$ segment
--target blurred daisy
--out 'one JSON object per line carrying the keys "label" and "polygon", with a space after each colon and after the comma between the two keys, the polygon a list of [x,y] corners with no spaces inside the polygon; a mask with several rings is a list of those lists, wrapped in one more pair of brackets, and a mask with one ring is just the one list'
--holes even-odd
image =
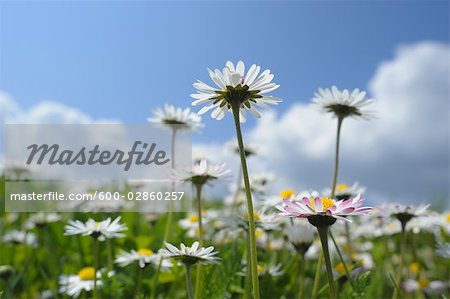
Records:
{"label": "blurred daisy", "polygon": [[441,294],[448,288],[449,284],[448,282],[444,281],[429,281],[427,278],[423,277],[419,278],[421,279],[416,280],[412,279],[408,279],[403,282],[402,285],[403,289],[408,293],[411,293],[419,291],[424,291],[427,295],[434,294]]}
{"label": "blurred daisy", "polygon": [[435,251],[438,256],[445,258],[450,259],[450,243],[443,243],[445,244],[441,244],[437,245],[437,246]]}
{"label": "blurred daisy", "polygon": [[324,89],[320,88],[314,95],[313,102],[321,107],[325,112],[334,114],[337,118],[342,119],[349,117],[368,119],[373,118],[373,111],[367,109],[367,106],[373,103],[373,100],[365,99],[366,93],[365,91],[361,91],[357,88],[350,92],[349,90],[345,89],[341,91],[335,85],[330,89]]}
{"label": "blurred daisy", "polygon": [[9,265],[0,265],[0,279],[7,281],[10,278],[14,275],[16,271],[15,270],[13,266]]}
{"label": "blurred daisy", "polygon": [[163,109],[158,107],[153,112],[153,117],[146,118],[148,122],[160,125],[164,127],[171,127],[175,125],[177,129],[185,129],[196,130],[204,126],[201,122],[201,117],[197,114],[193,112],[188,108],[183,109],[169,104],[165,104]]}
{"label": "blurred daisy", "polygon": [[15,244],[22,244],[27,245],[31,247],[36,247],[38,244],[36,235],[33,233],[27,232],[25,231],[13,230],[4,234],[2,239],[4,243]]}
{"label": "blurred daisy", "polygon": [[305,254],[316,238],[317,234],[316,230],[305,220],[301,219],[295,219],[293,225],[287,224],[285,231],[288,241],[292,244],[298,253],[302,255]]}
{"label": "blurred daisy", "polygon": [[218,69],[213,70],[207,69],[211,78],[218,87],[212,87],[201,81],[198,81],[192,85],[197,89],[197,93],[190,96],[196,100],[191,103],[194,106],[207,103],[199,112],[200,116],[210,110],[214,109],[211,115],[215,119],[220,120],[231,110],[233,105],[238,105],[240,112],[240,121],[245,123],[246,117],[246,110],[249,110],[255,117],[260,117],[260,113],[256,108],[269,108],[269,105],[277,105],[281,100],[271,96],[267,96],[266,94],[278,88],[280,86],[272,82],[274,75],[270,73],[270,70],[265,70],[260,74],[261,67],[253,64],[245,75],[245,64],[240,60],[235,67],[233,63],[228,61],[222,72]]}
{"label": "blurred daisy", "polygon": [[226,163],[216,164],[212,163],[206,159],[201,159],[195,162],[192,169],[186,171],[182,170],[174,173],[174,178],[178,181],[187,182],[191,182],[195,185],[203,185],[212,181],[222,178],[226,177],[230,172],[230,170],[226,168]]}
{"label": "blurred daisy", "polygon": [[219,258],[215,256],[219,252],[215,251],[213,246],[205,248],[203,247],[199,247],[199,242],[195,241],[190,248],[182,243],[180,245],[180,249],[169,243],[165,242],[166,249],[160,249],[158,253],[165,257],[171,258],[178,261],[183,264],[188,265],[193,265],[198,263],[205,264],[211,264],[218,263]]}
{"label": "blurred daisy", "polygon": [[[88,292],[94,290],[94,285],[95,271],[94,267],[84,267],[77,274],[65,275],[60,275],[59,282],[60,286],[59,291],[60,293],[65,294],[71,297],[78,297],[82,291]],[[103,281],[99,280],[102,276],[100,272],[101,271],[97,271],[97,288],[101,286]]]}
{"label": "blurred daisy", "polygon": [[136,251],[134,249],[129,252],[122,250],[121,251],[115,260],[115,261],[119,266],[124,267],[134,263],[138,264],[140,268],[144,268],[150,265],[155,266],[153,267],[158,267],[161,261],[161,266],[163,270],[169,268],[173,264],[166,260],[164,260],[160,254],[156,253],[149,249],[140,249]]}
{"label": "blurred daisy", "polygon": [[25,229],[41,228],[45,227],[48,224],[56,222],[60,220],[61,218],[59,214],[55,213],[45,213],[41,212],[32,215],[28,218],[24,225]]}
{"label": "blurred daisy", "polygon": [[[350,186],[345,184],[338,184],[336,187],[335,194],[335,198],[339,200],[344,200],[350,198],[356,197],[359,194],[363,195],[366,191],[366,187],[365,186],[361,186],[358,182],[355,182],[354,184]],[[331,189],[327,189],[322,193],[328,196],[331,196]]]}
{"label": "blurred daisy", "polygon": [[122,224],[120,222],[121,217],[119,215],[115,220],[111,221],[111,217],[105,220],[100,222],[90,219],[85,223],[78,220],[70,220],[68,225],[65,226],[65,235],[75,235],[79,234],[85,236],[90,236],[103,242],[107,238],[115,238],[125,236],[120,232],[122,232],[128,229]]}
{"label": "blurred daisy", "polygon": [[[271,231],[276,230],[280,228],[280,222],[278,218],[275,214],[268,214],[264,208],[262,208],[253,212],[253,217],[257,228],[260,228],[265,231]],[[226,219],[227,223],[232,227],[244,229],[246,231],[248,231],[248,223],[249,215],[247,211],[240,209],[235,216],[236,217]]]}
{"label": "blurred daisy", "polygon": [[[247,143],[244,147],[244,153],[246,157],[248,157],[256,155],[259,153],[259,149],[255,146]],[[237,143],[233,140],[232,140],[228,142],[227,141],[226,146],[229,150],[231,152],[235,154],[239,155],[239,147]]]}
{"label": "blurred daisy", "polygon": [[399,220],[403,224],[405,224],[415,217],[424,216],[426,215],[428,210],[429,204],[421,204],[417,206],[412,205],[392,204],[386,204],[382,206],[383,213]]}
{"label": "blurred daisy", "polygon": [[327,197],[319,197],[311,198],[303,197],[300,202],[293,202],[288,199],[283,200],[284,204],[276,207],[281,211],[280,216],[298,218],[307,218],[309,222],[315,226],[325,225],[333,225],[336,219],[340,219],[351,222],[346,216],[363,215],[368,213],[373,209],[369,207],[361,207],[364,201],[359,195],[354,198],[341,201],[336,201]]}
{"label": "blurred daisy", "polygon": [[268,275],[273,277],[280,276],[285,272],[281,270],[282,266],[282,264],[267,266],[259,264],[257,270],[258,268],[258,275],[261,276]]}

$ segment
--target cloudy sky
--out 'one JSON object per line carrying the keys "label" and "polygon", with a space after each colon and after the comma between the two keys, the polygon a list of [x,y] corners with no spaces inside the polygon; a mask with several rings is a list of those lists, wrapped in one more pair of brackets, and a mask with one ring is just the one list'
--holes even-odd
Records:
{"label": "cloudy sky", "polygon": [[[271,172],[274,176],[273,191],[288,187],[298,190],[309,188],[320,190],[330,184],[336,121],[309,104],[316,88],[335,84],[342,88],[363,88],[376,100],[377,119],[370,121],[346,120],[343,127],[341,175],[339,182],[350,183],[357,181],[368,187],[368,197],[372,202],[387,200],[417,202],[448,198],[449,166],[449,76],[450,62],[448,2],[324,2],[290,2],[256,2],[186,3],[138,2],[2,3],[0,7],[1,19],[0,110],[3,121],[19,123],[77,123],[102,122],[144,123],[152,108],[168,102],[181,106],[190,106],[189,94],[193,92],[192,82],[198,79],[208,81],[205,67],[220,68],[229,59],[256,63],[271,69],[281,87],[275,94],[283,99],[283,103],[264,114],[260,120],[250,120],[244,127],[246,139],[264,149],[261,157],[251,159],[250,166],[252,172]],[[218,161],[227,161],[234,170],[238,161],[223,149],[223,142],[234,137],[231,118],[218,122],[205,115],[205,129],[194,137],[195,155],[213,157]]]}

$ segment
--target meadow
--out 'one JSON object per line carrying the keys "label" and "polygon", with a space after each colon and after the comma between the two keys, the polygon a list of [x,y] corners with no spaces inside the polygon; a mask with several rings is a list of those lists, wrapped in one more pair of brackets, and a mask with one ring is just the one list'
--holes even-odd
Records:
{"label": "meadow", "polygon": [[[105,212],[105,206],[92,204],[87,212],[16,213],[1,211],[0,230],[1,234],[0,259],[1,298],[298,298],[448,298],[450,285],[450,212],[442,205],[397,203],[391,202],[374,207],[367,206],[364,195],[366,187],[356,183],[339,181],[339,159],[341,127],[347,118],[355,118],[361,121],[375,121],[376,110],[371,108],[376,101],[367,98],[363,90],[318,89],[313,104],[324,111],[323,117],[334,117],[336,121],[336,144],[333,163],[328,170],[333,179],[331,184],[324,177],[324,190],[279,190],[275,192],[269,187],[271,178],[253,174],[247,167],[247,160],[258,153],[258,149],[246,144],[241,125],[249,113],[260,118],[260,110],[282,103],[281,99],[268,95],[279,87],[269,70],[262,71],[261,66],[251,65],[247,72],[242,61],[235,65],[228,61],[223,69],[207,70],[215,87],[200,81],[194,82],[193,106],[203,105],[198,114],[190,109],[171,106],[156,108],[148,122],[167,127],[174,137],[177,130],[207,130],[198,116],[212,110],[211,116],[219,121],[226,116],[233,117],[237,141],[229,146],[241,163],[240,174],[233,173],[211,157],[193,161],[192,168],[174,172],[172,179],[178,183],[193,185],[193,208],[191,213],[144,213],[128,212],[125,206],[117,206],[113,212]],[[213,185],[226,178],[237,184],[233,190],[218,200],[212,200],[201,195],[205,185]],[[24,173],[16,168],[11,176],[1,178],[0,196],[3,206],[5,199],[5,180],[20,180]],[[127,182],[117,187],[118,192],[137,191],[140,187]]]}

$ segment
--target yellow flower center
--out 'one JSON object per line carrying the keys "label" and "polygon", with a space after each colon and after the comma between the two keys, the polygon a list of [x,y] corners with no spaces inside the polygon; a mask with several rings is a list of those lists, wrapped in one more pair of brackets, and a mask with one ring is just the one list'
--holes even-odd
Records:
{"label": "yellow flower center", "polygon": [[97,221],[94,222],[96,223],[94,223],[96,228],[98,228],[99,224],[101,223]]}
{"label": "yellow flower center", "polygon": [[78,273],[79,278],[82,280],[94,280],[95,275],[95,271],[94,267],[83,267]]}
{"label": "yellow flower center", "polygon": [[[256,221],[260,220],[260,216],[257,212],[253,212],[254,218],[255,222]],[[247,213],[245,213],[244,216],[245,219],[248,219],[249,218],[249,214]]]}
{"label": "yellow flower center", "polygon": [[450,223],[450,212],[448,212],[445,214],[446,222],[449,223]]}
{"label": "yellow flower center", "polygon": [[188,218],[189,222],[194,223],[199,221],[199,217],[197,215],[193,215]]}
{"label": "yellow flower center", "polygon": [[338,184],[337,187],[336,186],[338,192],[340,192],[344,191],[348,189],[348,186],[345,184]]}
{"label": "yellow flower center", "polygon": [[258,238],[262,237],[263,233],[264,232],[260,229],[256,229],[255,232],[255,236],[258,240]]}
{"label": "yellow flower center", "polygon": [[257,268],[258,273],[261,274],[264,272],[264,267],[262,265],[258,265]]}
{"label": "yellow flower center", "polygon": [[282,190],[280,193],[281,198],[286,199],[290,198],[295,192],[295,191],[291,189],[286,189],[288,190]]}
{"label": "yellow flower center", "polygon": [[[327,197],[323,197],[321,198],[323,209],[323,211],[325,211],[332,206],[335,206],[335,204],[333,200],[331,198]],[[311,198],[310,201],[310,203],[313,209],[316,210],[314,200],[314,198]]]}
{"label": "yellow flower center", "polygon": [[409,269],[411,273],[416,274],[418,273],[420,268],[418,263],[414,262],[409,265]]}
{"label": "yellow flower center", "polygon": [[[345,268],[343,263],[341,262],[339,263],[335,266],[336,273],[337,271],[340,275],[341,274],[345,273]],[[349,268],[348,265],[346,265],[348,269]]]}
{"label": "yellow flower center", "polygon": [[430,283],[428,279],[424,277],[421,277],[419,280],[419,284],[421,288],[425,288],[429,286],[429,282]]}
{"label": "yellow flower center", "polygon": [[136,252],[143,255],[150,256],[154,254],[152,250],[148,249],[140,249]]}

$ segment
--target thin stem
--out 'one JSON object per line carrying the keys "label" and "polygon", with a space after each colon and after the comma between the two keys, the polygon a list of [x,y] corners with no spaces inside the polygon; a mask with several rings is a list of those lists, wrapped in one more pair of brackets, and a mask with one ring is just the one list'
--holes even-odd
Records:
{"label": "thin stem", "polygon": [[329,295],[330,299],[335,299],[336,297],[336,293],[333,275],[328,245],[328,232],[329,226],[320,226],[322,227],[317,227],[322,247],[327,273],[329,288]]}
{"label": "thin stem", "polygon": [[[198,217],[199,241],[200,247],[203,246],[203,235],[202,214],[202,210],[201,201],[202,189],[203,185],[201,184],[196,184],[195,187],[196,187],[197,197],[197,209]],[[201,282],[202,268],[201,264],[197,264],[197,271],[195,289],[195,298],[198,298],[201,288]]]}
{"label": "thin stem", "polygon": [[238,171],[236,185],[235,193],[234,193],[232,205],[231,210],[232,215],[238,203],[239,194],[241,193],[242,172],[242,167],[240,166]]}
{"label": "thin stem", "polygon": [[300,299],[303,297],[303,293],[305,278],[306,263],[306,259],[304,258],[304,254],[299,255],[300,259],[299,260],[300,273],[298,291],[298,299]]}
{"label": "thin stem", "polygon": [[339,160],[339,153],[340,139],[340,135],[342,124],[344,118],[340,116],[338,116],[337,134],[336,139],[335,158],[334,171],[332,187],[331,197],[334,198],[336,189],[337,180],[338,176]]}
{"label": "thin stem", "polygon": [[142,269],[139,265],[138,267],[137,280],[135,294],[135,298],[138,298],[140,291],[142,283],[143,267]]}
{"label": "thin stem", "polygon": [[[399,287],[401,284],[403,272],[404,256],[405,252],[406,240],[406,221],[401,221],[401,234],[400,255],[400,262],[397,275],[396,282]],[[392,299],[397,299],[398,297],[399,289],[398,287],[394,287],[394,291],[392,297]]]}
{"label": "thin stem", "polygon": [[323,253],[324,252],[320,251],[319,256],[317,263],[316,271],[313,286],[312,295],[312,299],[313,299],[317,298],[318,290],[320,282],[320,275],[322,270],[323,262]]}
{"label": "thin stem", "polygon": [[107,256],[108,266],[108,270],[111,271],[113,270],[113,257],[112,259],[113,254],[112,249],[113,251],[113,247],[112,245],[113,239],[108,239],[106,240],[107,250]]}
{"label": "thin stem", "polygon": [[239,149],[244,182],[246,194],[247,202],[250,242],[250,254],[252,279],[253,293],[254,299],[260,299],[259,290],[259,285],[257,267],[257,254],[256,245],[255,226],[253,206],[248,172],[247,167],[245,154],[243,140],[241,130],[239,117],[240,103],[236,103],[232,105],[232,110],[234,118]]}
{"label": "thin stem", "polygon": [[353,290],[353,282],[351,278],[350,273],[344,260],[340,250],[336,241],[330,229],[329,231],[329,235],[335,247],[339,257],[340,261],[342,264],[348,280],[349,281],[352,288]]}
{"label": "thin stem", "polygon": [[[172,201],[169,201],[168,206],[167,218],[163,237],[163,241],[166,242],[169,240],[170,236],[173,216],[173,211]],[[158,281],[162,266],[162,259],[160,259],[155,274],[153,278],[152,288],[150,298],[154,299],[156,295],[156,290]],[[171,147],[171,168],[174,169],[175,167],[175,154],[176,136],[177,128],[172,126]],[[172,193],[175,189],[174,181],[172,182],[171,188]]]}
{"label": "thin stem", "polygon": [[94,238],[94,244],[93,242],[94,252],[94,284],[93,295],[94,299],[97,299],[98,297],[97,280],[98,262],[98,238]]}
{"label": "thin stem", "polygon": [[190,271],[191,265],[186,264],[185,267],[186,285],[188,297],[190,299],[194,299],[194,296],[192,288],[191,278]]}
{"label": "thin stem", "polygon": [[251,270],[250,247],[251,247],[250,243],[250,239],[248,230],[245,230],[245,235],[247,243],[247,255],[246,257],[247,261],[246,270],[245,289],[245,298],[251,299],[251,289],[252,275]]}

